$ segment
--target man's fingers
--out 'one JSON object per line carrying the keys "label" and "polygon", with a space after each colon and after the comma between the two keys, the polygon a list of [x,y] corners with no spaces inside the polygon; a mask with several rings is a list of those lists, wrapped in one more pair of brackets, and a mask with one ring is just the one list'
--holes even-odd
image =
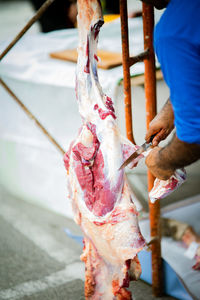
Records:
{"label": "man's fingers", "polygon": [[155,129],[157,128],[149,128],[149,129],[146,134],[145,139],[149,144],[151,136],[157,133],[160,129],[159,128]]}
{"label": "man's fingers", "polygon": [[154,147],[158,145],[160,142],[161,141],[165,139],[166,135],[166,132],[163,128],[161,131],[157,133],[157,134],[154,138],[152,142],[152,144]]}
{"label": "man's fingers", "polygon": [[163,180],[167,180],[174,174],[174,170],[172,169],[161,167],[159,162],[160,160],[159,156],[159,152],[161,149],[160,147],[156,147],[154,148],[153,148],[146,158],[145,162],[146,164],[146,165],[150,171],[155,177],[160,179]]}
{"label": "man's fingers", "polygon": [[158,141],[156,137],[155,137],[152,142],[152,144],[154,147],[158,146],[159,142],[159,139]]}
{"label": "man's fingers", "polygon": [[146,135],[145,138],[145,139],[149,144],[151,136],[156,134],[156,135],[153,139],[152,144],[153,146],[157,146],[159,143],[161,139],[162,134],[163,136],[162,129],[159,133],[159,131],[154,129],[155,130],[149,130]]}

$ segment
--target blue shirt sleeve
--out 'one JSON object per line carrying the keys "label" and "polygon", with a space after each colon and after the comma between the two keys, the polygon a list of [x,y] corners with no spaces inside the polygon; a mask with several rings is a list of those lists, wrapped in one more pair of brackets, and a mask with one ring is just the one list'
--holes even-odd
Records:
{"label": "blue shirt sleeve", "polygon": [[192,0],[198,4],[198,7],[193,6],[193,4],[186,4],[187,0],[172,0],[157,26],[155,30],[154,42],[157,55],[160,62],[164,78],[170,90],[170,97],[174,111],[176,132],[179,139],[185,142],[200,144],[200,28],[199,24],[200,8],[199,0]]}

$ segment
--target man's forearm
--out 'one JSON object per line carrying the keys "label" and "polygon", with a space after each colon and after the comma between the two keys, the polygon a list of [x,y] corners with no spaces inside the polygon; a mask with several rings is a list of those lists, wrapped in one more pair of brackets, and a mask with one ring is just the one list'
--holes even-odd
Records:
{"label": "man's forearm", "polygon": [[194,144],[189,144],[182,141],[178,139],[176,135],[175,134],[171,142],[166,147],[162,148],[159,152],[159,161],[158,163],[161,168],[173,169],[175,170],[191,164],[192,163],[196,161],[200,158],[200,145]]}

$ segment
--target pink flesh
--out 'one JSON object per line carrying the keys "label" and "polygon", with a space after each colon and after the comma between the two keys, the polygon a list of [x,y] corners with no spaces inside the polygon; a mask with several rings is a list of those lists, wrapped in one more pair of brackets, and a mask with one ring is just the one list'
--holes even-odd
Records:
{"label": "pink flesh", "polygon": [[100,108],[98,110],[99,115],[102,120],[104,120],[106,117],[111,116],[114,118],[112,119],[116,119],[116,118],[115,114],[111,111],[107,111],[103,110]]}
{"label": "pink flesh", "polygon": [[[89,129],[93,135],[93,143],[91,147],[87,147],[80,143],[78,143],[72,148],[74,163],[75,161],[75,172],[82,190],[84,193],[84,199],[87,206],[89,210],[93,212],[97,216],[102,216],[109,212],[113,209],[121,185],[119,179],[119,184],[113,189],[110,188],[110,184],[103,172],[104,168],[104,162],[102,153],[99,148],[100,144],[96,136],[95,130],[95,126],[90,123],[87,128]],[[68,160],[69,154],[67,153],[65,157],[65,162],[67,168],[69,164]],[[90,164],[89,160],[94,160],[94,161],[91,167]],[[85,166],[90,166],[90,168],[85,168]]]}
{"label": "pink flesh", "polygon": [[87,43],[86,52],[87,61],[84,69],[84,72],[89,74],[90,72],[90,65],[89,50],[89,46],[90,48],[89,43],[89,39],[87,39]]}
{"label": "pink flesh", "polygon": [[166,189],[170,189],[171,190],[176,189],[177,183],[178,185],[178,180],[177,179],[173,177],[169,183],[169,185],[168,183],[165,187]]}
{"label": "pink flesh", "polygon": [[96,54],[95,53],[94,57],[97,62],[98,62],[98,58]]}
{"label": "pink flesh", "polygon": [[[94,106],[94,110],[98,110],[99,115],[102,120],[104,120],[106,117],[111,116],[114,118],[112,119],[116,119],[116,116],[114,112],[115,112],[113,107],[112,100],[110,103],[107,99],[105,106],[106,106],[108,110],[104,110],[101,108],[99,108],[98,104],[95,104]],[[107,98],[109,98],[108,96]]]}
{"label": "pink flesh", "polygon": [[81,259],[85,262],[86,267],[85,276],[85,298],[92,300],[106,300],[110,299],[131,300],[131,292],[126,290],[131,280],[138,278],[141,270],[137,255],[145,244],[137,223],[137,211],[134,205],[123,170],[118,170],[124,160],[138,148],[123,139],[121,143],[115,120],[116,116],[112,100],[102,92],[98,81],[96,66],[98,60],[95,46],[97,42],[99,30],[102,24],[101,11],[98,0],[78,0],[79,12],[78,24],[81,35],[80,41],[84,41],[79,46],[79,55],[76,85],[76,93],[83,124],[77,138],[71,145],[69,151],[65,154],[64,161],[68,174],[68,184],[71,190],[72,205],[76,221],[83,229],[85,245]]}

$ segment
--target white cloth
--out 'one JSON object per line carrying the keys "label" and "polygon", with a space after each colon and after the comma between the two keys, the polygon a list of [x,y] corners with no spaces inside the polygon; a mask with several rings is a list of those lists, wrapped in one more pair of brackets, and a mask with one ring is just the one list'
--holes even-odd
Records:
{"label": "white cloth", "polygon": [[[70,87],[75,87],[75,74],[76,64],[68,62],[56,60],[49,57],[49,53],[61,50],[77,48],[78,42],[78,34],[77,29],[69,29],[56,31],[46,34],[42,33],[24,36],[7,55],[2,61],[0,65],[0,75],[21,80],[42,84],[41,83],[59,86]],[[120,23],[119,19],[111,23],[106,23],[101,30],[99,42],[99,49],[107,50],[121,53],[121,34]],[[143,43],[142,18],[137,18],[135,19],[129,19],[130,54],[135,55],[143,51]],[[108,70],[99,69],[99,78],[104,91],[108,93],[112,96],[113,89],[118,81],[123,78],[123,73],[122,66],[121,66]],[[138,63],[133,67],[131,67],[131,76],[141,74],[144,72],[144,63]],[[3,51],[9,41],[0,44],[0,50]]]}

